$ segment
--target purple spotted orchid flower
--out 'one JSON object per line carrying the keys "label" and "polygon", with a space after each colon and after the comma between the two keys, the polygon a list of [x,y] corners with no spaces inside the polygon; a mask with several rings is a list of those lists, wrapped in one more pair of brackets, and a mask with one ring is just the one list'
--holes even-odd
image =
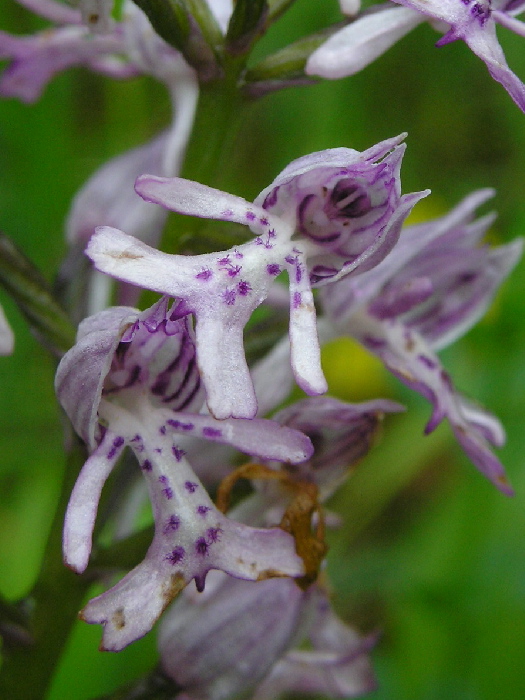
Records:
{"label": "purple spotted orchid flower", "polygon": [[193,579],[202,591],[208,571],[217,568],[239,578],[254,580],[276,575],[301,576],[304,572],[303,562],[296,553],[293,537],[279,528],[261,529],[249,527],[224,516],[214,506],[176,438],[189,435],[232,446],[263,459],[303,461],[313,452],[309,439],[297,431],[263,419],[219,421],[199,412],[205,396],[195,361],[195,343],[187,316],[180,316],[177,304],[170,311],[165,297],[153,307],[142,313],[130,308],[114,307],[85,320],[80,326],[77,344],[61,359],[56,378],[57,394],[78,433],[82,436],[92,451],[80,474],[68,505],[64,529],[64,556],[66,564],[79,573],[87,568],[97,507],[103,485],[126,446],[134,453],[146,480],[155,518],[155,536],[144,561],[106,592],[89,602],[82,612],[83,620],[104,625],[103,648],[117,651],[146,633],[173,597]]}
{"label": "purple spotted orchid flower", "polygon": [[253,240],[223,252],[192,256],[171,255],[155,250],[114,228],[100,226],[85,251],[98,269],[118,279],[182,299],[185,310],[194,314],[196,319],[197,360],[206,389],[208,407],[216,418],[238,417],[251,418],[257,413],[257,403],[245,358],[242,339],[243,329],[254,309],[264,301],[275,278],[284,270],[289,278],[291,362],[297,382],[308,394],[321,394],[327,389],[320,365],[312,287],[330,283],[346,275],[363,272],[377,264],[395,245],[403,221],[416,202],[428,193],[422,192],[401,196],[399,171],[404,148],[403,135],[382,142],[363,152],[342,148],[315,153],[292,162],[252,204],[238,197],[180,178],[163,178],[146,175],[137,178],[136,191],[147,201],[156,203],[179,213],[246,224],[256,236]]}
{"label": "purple spotted orchid flower", "polygon": [[[159,635],[159,646],[162,670],[181,688],[175,700],[225,700],[242,695],[264,700],[275,700],[286,692],[319,693],[331,698],[353,698],[369,692],[376,686],[368,654],[375,641],[375,636],[364,637],[338,619],[332,609],[325,591],[317,583],[303,591],[291,580],[277,579],[255,583],[232,580],[215,571],[211,587],[199,598],[188,591],[163,619]],[[295,649],[306,640],[312,645],[309,651]]]}
{"label": "purple spotted orchid flower", "polygon": [[496,24],[501,25],[525,37],[525,25],[515,17],[525,10],[525,0],[392,0],[403,8],[394,8],[389,4],[376,6],[328,39],[310,58],[306,67],[306,73],[334,79],[353,74],[365,67],[426,18],[446,33],[437,43],[438,47],[455,40],[463,40],[476,55],[484,61],[492,77],[502,84],[521,110],[525,112],[525,85],[509,68],[496,35]]}
{"label": "purple spotted orchid flower", "polygon": [[407,227],[402,231],[398,245],[388,259],[361,277],[356,285],[353,280],[342,280],[322,297],[323,307],[338,330],[352,335],[383,361],[389,370],[408,386],[421,394],[433,404],[433,412],[425,432],[431,432],[446,417],[459,443],[479,470],[504,493],[512,494],[503,466],[490,449],[490,445],[501,446],[505,438],[503,429],[496,418],[471,402],[456,390],[435,352],[451,343],[473,326],[486,310],[499,286],[519,259],[522,249],[522,240],[493,248],[477,245],[493,219],[492,214],[473,221],[475,209],[494,194],[491,190],[481,190],[469,196],[447,215],[429,223]]}

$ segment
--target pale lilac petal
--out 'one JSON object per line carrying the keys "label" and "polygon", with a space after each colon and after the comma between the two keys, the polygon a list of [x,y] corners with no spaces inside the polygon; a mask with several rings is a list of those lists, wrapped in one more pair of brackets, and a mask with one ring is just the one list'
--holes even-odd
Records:
{"label": "pale lilac petal", "polygon": [[111,30],[113,23],[111,17],[111,12],[113,8],[114,0],[80,0],[80,8],[84,24],[93,32],[102,34],[107,33]]}
{"label": "pale lilac petal", "polygon": [[[331,288],[329,302],[335,316],[350,315],[357,306],[369,301],[372,297],[380,292],[382,286],[415,257],[435,240],[442,238],[450,232],[454,231],[454,241],[457,241],[457,235],[462,236],[471,230],[465,227],[471,222],[477,207],[494,195],[494,190],[486,188],[475,192],[468,196],[446,215],[426,223],[404,227],[400,235],[398,242],[386,258],[375,267],[357,278],[348,278],[342,283]],[[483,235],[487,228],[486,224],[479,231],[479,235]]]}
{"label": "pale lilac petal", "polygon": [[315,306],[306,266],[298,259],[289,271],[290,287],[290,316],[289,333],[291,366],[298,385],[309,395],[315,395],[325,393],[328,388],[321,365],[320,348],[317,335]]}
{"label": "pale lilac petal", "polygon": [[461,408],[461,412],[469,423],[475,424],[485,439],[494,445],[500,447],[504,445],[506,440],[506,436],[504,428],[498,418],[470,400],[466,397],[458,394],[457,398]]}
{"label": "pale lilac petal", "polygon": [[[188,263],[192,263],[192,259],[184,256],[170,256],[151,247],[117,229],[107,226],[99,226],[90,240],[85,252],[99,270],[118,279],[176,297],[182,297],[186,288],[194,279],[197,269],[188,269]],[[173,279],[171,259],[175,258],[182,263],[177,268],[177,277]]]}
{"label": "pale lilac petal", "polygon": [[362,637],[352,628],[345,624],[334,613],[326,596],[321,593],[317,598],[316,610],[311,616],[308,635],[312,644],[313,650],[290,651],[275,665],[267,678],[261,683],[252,700],[273,700],[283,693],[318,694],[332,698],[350,698],[359,697],[376,689],[377,684],[370,661],[369,654],[377,639],[377,635]]}
{"label": "pale lilac petal", "polygon": [[7,97],[17,97],[27,103],[36,101],[47,84],[55,74],[75,65],[87,64],[99,56],[122,51],[122,41],[112,35],[92,37],[84,27],[70,26],[56,29],[49,29],[30,37],[16,37],[0,31],[0,58],[11,59],[11,62],[3,72],[0,81],[0,95]]}
{"label": "pale lilac petal", "polygon": [[209,6],[223,34],[226,34],[228,26],[233,10],[233,0],[207,0]]}
{"label": "pale lilac petal", "polygon": [[304,461],[312,455],[313,448],[309,439],[298,430],[293,429],[280,425],[273,420],[267,420],[255,418],[250,420],[242,419],[231,419],[217,420],[210,416],[171,412],[166,414],[166,429],[224,444],[230,445],[243,452],[267,460],[296,463]]}
{"label": "pale lilac petal", "polygon": [[310,56],[306,65],[305,72],[310,75],[317,75],[330,79],[336,79],[355,74],[371,63],[420,23],[424,21],[424,17],[410,9],[386,7],[388,8],[361,17],[334,34],[315,51]]}
{"label": "pale lilac petal", "polygon": [[470,2],[467,3],[462,0],[392,0],[395,2],[417,11],[434,19],[441,20],[451,25],[458,26],[458,31],[462,35],[471,22],[473,16],[471,13]]}
{"label": "pale lilac petal", "polygon": [[[492,11],[492,16],[495,21],[518,35],[525,36],[525,24],[524,22],[513,17],[508,10],[502,11],[494,9]],[[524,11],[523,5],[519,8],[518,13]]]}
{"label": "pale lilac petal", "polygon": [[459,39],[464,40],[474,53],[484,61],[492,77],[502,84],[521,110],[525,112],[525,86],[522,82],[509,68],[496,35],[496,21],[507,24],[510,29],[517,29],[519,34],[523,33],[521,22],[515,25],[512,19],[506,20],[503,12],[492,13],[490,2],[474,3],[457,0],[394,0],[394,2],[415,10],[432,19],[443,21],[450,25],[450,29],[437,44],[441,45]]}
{"label": "pale lilac petal", "polygon": [[87,567],[92,547],[92,535],[99,501],[102,489],[124,447],[124,439],[109,430],[105,433],[103,440],[85,463],[77,479],[69,501],[65,517],[63,539],[63,551],[65,564],[78,573],[82,573]]}
{"label": "pale lilac petal", "polygon": [[426,433],[432,432],[445,417],[449,422],[458,441],[476,467],[500,490],[507,495],[512,495],[513,491],[508,482],[504,468],[498,459],[492,454],[489,442],[499,445],[501,435],[496,428],[497,424],[483,412],[478,414],[473,408],[455,389],[449,376],[445,371],[436,355],[417,332],[410,330],[401,323],[392,321],[380,322],[361,316],[357,324],[355,318],[351,328],[351,333],[383,361],[390,371],[409,387],[429,400],[433,406],[433,413],[425,429]]}
{"label": "pale lilac petal", "polygon": [[308,436],[315,445],[315,452],[311,458],[298,465],[287,469],[293,479],[315,483],[319,489],[321,500],[326,500],[341,484],[348,475],[350,469],[368,453],[374,442],[384,414],[403,411],[405,407],[397,403],[382,399],[356,404],[351,404],[328,397],[315,397],[299,400],[271,417],[282,424],[300,431]]}
{"label": "pale lilac petal", "polygon": [[291,392],[294,384],[294,378],[290,361],[290,338],[286,336],[279,341],[267,354],[252,367],[251,373],[257,399],[259,415],[264,416],[284,402]]}
{"label": "pale lilac petal", "polygon": [[137,193],[146,201],[153,202],[178,213],[203,218],[209,218],[235,222],[247,225],[256,233],[262,234],[266,232],[267,226],[258,225],[258,218],[268,219],[268,213],[259,207],[241,198],[201,184],[180,178],[163,178],[150,175],[143,175],[137,179],[135,187]]}
{"label": "pale lilac petal", "polygon": [[[479,249],[479,263],[472,254],[472,267],[468,269],[469,256],[465,254],[464,265],[460,267],[457,287],[452,282],[448,289],[440,290],[443,298],[442,305],[438,312],[431,313],[427,319],[424,313],[409,322],[415,326],[435,351],[447,346],[466,333],[487,311],[498,289],[520,259],[523,251],[523,240],[517,240],[510,244],[490,249]],[[446,261],[441,255],[435,262]],[[450,273],[454,270],[451,264]]]}
{"label": "pale lilac petal", "polygon": [[[243,329],[249,318],[250,313],[243,313],[241,319],[237,315],[238,325],[230,325],[225,318],[215,314],[204,313],[199,314],[196,326],[197,359],[207,393],[207,403],[212,413],[217,419],[233,418],[253,418],[257,411],[257,402],[244,352],[243,341]],[[217,311],[211,307],[209,311]]]}
{"label": "pale lilac petal", "polygon": [[138,318],[139,311],[125,307],[114,307],[102,312],[93,318],[87,319],[79,326],[78,340],[75,346],[64,355],[58,367],[55,379],[55,390],[59,400],[77,432],[92,450],[96,445],[95,432],[97,424],[97,414],[101,398],[104,381],[110,369],[114,353],[124,330]]}
{"label": "pale lilac petal", "polygon": [[184,598],[167,613],[160,628],[158,641],[163,671],[184,690],[184,697],[193,700],[228,700],[255,687],[269,671],[271,667],[295,642],[299,631],[307,619],[311,596],[305,595],[293,581],[279,579],[250,583],[221,577],[213,590],[195,599],[185,593]]}
{"label": "pale lilac petal", "polygon": [[472,222],[475,208],[491,195],[491,190],[482,190],[468,197],[446,216],[427,223],[403,229],[398,243],[390,255],[373,269],[355,279],[347,278],[322,295],[323,304],[333,318],[343,325],[350,321],[352,314],[367,303],[368,312],[378,318],[397,318],[420,333],[434,350],[445,347],[470,329],[485,312],[502,282],[518,261],[522,250],[522,241],[494,248],[475,246],[493,220],[492,214]]}
{"label": "pale lilac petal", "polygon": [[340,8],[342,13],[348,16],[352,17],[358,14],[360,9],[361,4],[360,0],[339,0]]}
{"label": "pale lilac petal", "polygon": [[3,310],[0,305],[0,355],[9,355],[13,352],[14,346],[14,335],[8,323]]}
{"label": "pale lilac petal", "polygon": [[[395,137],[384,140],[361,152],[348,148],[340,147],[312,153],[296,159],[286,166],[278,175],[271,184],[267,187],[257,196],[255,203],[261,205],[280,187],[289,183],[295,178],[318,168],[350,168],[355,165],[362,166],[368,163],[372,163],[384,157],[403,142],[408,133],[404,132]],[[276,201],[268,205],[280,215],[285,208],[279,206],[279,196],[277,192],[273,197]]]}
{"label": "pale lilac petal", "polygon": [[513,73],[506,62],[505,57],[497,39],[495,23],[491,23],[468,34],[464,38],[465,41],[475,54],[484,61],[491,75],[496,81],[500,82],[521,110],[525,112],[525,86],[521,80]]}

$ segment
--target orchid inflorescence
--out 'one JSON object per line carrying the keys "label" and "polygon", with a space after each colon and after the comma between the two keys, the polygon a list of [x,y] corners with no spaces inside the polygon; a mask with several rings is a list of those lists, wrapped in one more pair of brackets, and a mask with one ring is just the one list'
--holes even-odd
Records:
{"label": "orchid inflorescence", "polygon": [[[387,138],[361,151],[341,146],[300,156],[284,168],[253,202],[182,176],[201,90],[232,75],[236,62],[279,14],[274,3],[260,3],[250,16],[247,2],[222,0],[176,3],[159,16],[155,3],[125,1],[115,14],[111,0],[81,0],[77,9],[53,0],[17,0],[54,25],[31,38],[0,33],[0,56],[9,61],[0,79],[0,95],[34,103],[55,74],[76,64],[120,80],[146,73],[168,89],[174,116],[166,131],[103,166],[76,196],[67,221],[68,258],[61,272],[63,285],[72,285],[79,268],[86,281],[87,299],[70,314],[79,322],[75,343],[61,356],[55,379],[56,396],[88,452],[64,513],[63,550],[64,564],[86,579],[104,577],[108,587],[83,607],[80,618],[103,626],[102,649],[118,651],[148,633],[167,607],[159,632],[160,672],[177,700],[270,699],[289,691],[345,698],[362,695],[376,687],[369,654],[379,635],[362,635],[338,618],[332,607],[325,569],[325,530],[339,522],[323,505],[372,447],[384,416],[405,408],[385,398],[352,404],[325,395],[328,388],[321,364],[321,346],[342,335],[354,338],[410,389],[422,395],[433,407],[425,433],[447,420],[460,447],[477,469],[503,493],[513,494],[503,466],[492,450],[506,438],[500,420],[459,392],[436,354],[468,331],[481,318],[521,255],[522,241],[491,247],[481,242],[494,218],[476,212],[495,192],[484,188],[467,196],[445,215],[417,224],[405,221],[429,189],[402,195],[400,174],[407,134]],[[253,95],[320,76],[333,80],[362,70],[414,27],[428,19],[443,35],[437,45],[463,39],[525,112],[525,87],[508,66],[495,36],[496,23],[524,35],[518,16],[525,2],[448,0],[443,2],[396,0],[361,10],[359,2],[340,2],[345,23],[313,43],[303,60],[301,76],[284,72],[250,86],[250,71],[238,72],[237,88]],[[97,513],[106,480],[115,505],[115,541],[133,534],[148,496],[154,524],[146,554],[116,583],[100,565]],[[162,233],[170,212],[195,219],[220,221],[231,228],[230,246],[217,252],[162,251]],[[288,310],[288,332],[254,362],[246,351],[245,337],[258,307],[276,315]],[[13,352],[13,335],[0,308],[0,354]],[[249,481],[251,494],[231,505],[234,486],[240,478]],[[141,289],[162,295],[148,309],[138,310]],[[138,499],[130,499],[121,477],[137,487]],[[295,382],[307,397],[290,401]]]}

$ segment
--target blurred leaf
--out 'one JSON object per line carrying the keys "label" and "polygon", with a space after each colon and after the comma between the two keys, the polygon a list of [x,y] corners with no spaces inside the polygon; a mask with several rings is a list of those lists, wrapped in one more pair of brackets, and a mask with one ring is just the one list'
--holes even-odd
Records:
{"label": "blurred leaf", "polygon": [[75,342],[75,330],[65,312],[56,302],[46,281],[39,271],[8,237],[0,233],[0,282],[13,298],[21,310],[39,341],[55,355],[60,356],[68,350]]}
{"label": "blurred leaf", "polygon": [[268,4],[267,0],[237,0],[234,6],[234,10],[230,21],[226,38],[226,46],[228,51],[235,55],[241,54],[247,51],[257,36],[263,33],[268,13]]}

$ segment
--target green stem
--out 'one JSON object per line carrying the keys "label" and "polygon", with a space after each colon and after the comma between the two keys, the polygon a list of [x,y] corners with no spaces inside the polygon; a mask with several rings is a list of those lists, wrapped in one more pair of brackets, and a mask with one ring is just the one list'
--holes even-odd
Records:
{"label": "green stem", "polygon": [[0,679],[0,697],[12,700],[41,700],[46,696],[48,688],[86,594],[91,584],[91,578],[77,575],[65,567],[62,561],[62,531],[64,512],[79,469],[86,457],[84,448],[77,440],[68,457],[62,491],[50,532],[39,577],[27,601],[32,608],[30,619],[30,631],[34,642],[29,646],[16,646],[5,651]]}
{"label": "green stem", "polygon": [[[228,69],[228,74],[225,79],[202,85],[192,135],[187,148],[184,165],[181,173],[182,177],[218,188],[222,186],[228,173],[237,138],[242,122],[246,116],[250,102],[240,94],[238,87],[238,78],[242,63],[242,59],[238,61],[231,60]],[[185,242],[198,233],[202,234],[203,227],[208,224],[202,220],[194,217],[181,217],[174,215],[168,223],[161,245],[161,249],[168,252],[178,252],[181,248],[181,231],[183,231]]]}

